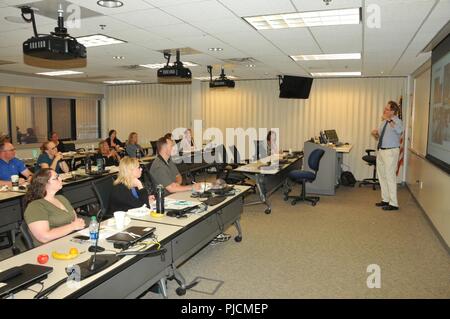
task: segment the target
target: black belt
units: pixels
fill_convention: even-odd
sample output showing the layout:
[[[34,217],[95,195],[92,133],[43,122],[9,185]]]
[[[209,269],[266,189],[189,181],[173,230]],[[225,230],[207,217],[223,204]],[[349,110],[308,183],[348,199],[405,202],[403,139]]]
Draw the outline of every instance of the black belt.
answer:
[[[386,150],[399,148],[400,147],[395,147],[385,148],[381,147],[380,149],[382,150]]]

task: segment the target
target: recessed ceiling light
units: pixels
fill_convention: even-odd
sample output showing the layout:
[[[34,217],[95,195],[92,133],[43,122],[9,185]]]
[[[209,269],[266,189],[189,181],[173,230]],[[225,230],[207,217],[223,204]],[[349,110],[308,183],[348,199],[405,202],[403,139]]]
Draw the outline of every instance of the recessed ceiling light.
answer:
[[[54,76],[73,75],[79,74],[83,74],[83,72],[67,70],[63,70],[65,71],[57,71],[45,72],[35,73],[39,75]]]
[[[251,64],[247,64],[246,67],[252,68],[256,66],[257,65]]]
[[[113,59],[120,60],[122,60],[126,58],[123,56],[113,56]]]
[[[152,69],[158,69],[163,67],[166,66],[166,63],[155,63],[153,64],[144,64],[139,66]],[[183,66],[188,67],[194,67],[199,65],[192,62],[184,61],[182,61],[183,65]]]
[[[207,50],[212,51],[223,51],[223,48],[210,48]]]
[[[242,18],[258,30],[277,29],[302,27],[325,26],[336,25],[359,24],[361,20],[361,12],[360,8],[352,8],[350,9],[328,10],[319,11],[301,12],[283,14],[259,16],[246,17]]]
[[[84,36],[76,38],[78,42],[82,44],[86,47],[92,47],[109,45],[116,44],[124,43],[127,41],[125,41],[107,36],[102,34],[93,34],[95,35]]]
[[[102,83],[109,84],[128,84],[137,83],[141,83],[141,81],[133,80],[112,80],[110,81],[105,81]]]
[[[348,60],[361,59],[361,54],[359,53],[347,53],[343,54],[325,54],[303,55],[295,55],[289,56],[295,61],[302,61],[323,60]]]
[[[115,0],[101,0],[96,3],[100,6],[108,8],[115,8],[123,6],[123,2]]]
[[[361,76],[361,72],[318,72],[310,74],[314,77],[318,77],[335,76]]]

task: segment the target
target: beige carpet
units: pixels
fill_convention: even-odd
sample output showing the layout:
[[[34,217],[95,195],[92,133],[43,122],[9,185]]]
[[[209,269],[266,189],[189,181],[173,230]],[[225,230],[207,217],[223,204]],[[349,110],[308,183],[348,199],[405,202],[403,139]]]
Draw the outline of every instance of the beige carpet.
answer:
[[[406,188],[399,189],[400,212],[385,212],[373,205],[379,200],[379,191],[373,191],[369,188],[350,188],[340,187],[336,196],[323,196],[316,208],[302,202],[294,206],[282,200],[281,192],[270,197],[273,204],[272,214],[266,216],[261,205],[245,207],[242,222],[244,238],[240,244],[233,240],[214,246],[207,246],[179,268],[188,281],[199,276],[217,281],[202,280],[196,288],[202,292],[188,291],[184,298],[450,298],[450,256],[437,237],[420,209]],[[381,266],[381,289],[367,289],[367,267],[370,263]],[[176,282],[168,282],[169,298],[180,298],[175,294]],[[0,254],[0,259],[10,257],[10,250],[2,250]],[[160,298],[156,294],[148,293],[145,298]],[[236,235],[235,228],[230,228],[226,232]],[[219,286],[214,296],[203,292],[212,293]]]
[[[399,201],[401,208],[399,212],[386,212],[374,206],[379,199],[379,192],[368,188],[341,188],[337,192],[337,196],[322,196],[320,203],[315,207],[302,203],[293,206],[283,201],[281,193],[274,194],[271,198],[273,205],[272,215],[263,214],[263,206],[250,206],[245,208],[242,220],[244,238],[241,243],[231,241],[214,246],[207,246],[179,268],[188,281],[198,276],[224,282],[214,295],[189,290],[183,298],[450,298],[450,256],[437,237],[420,209],[406,188],[399,189]],[[369,289],[366,283],[368,275],[367,268],[371,263],[381,266],[381,289]],[[219,283],[203,279],[196,289],[211,293]],[[168,282],[169,298],[180,298],[175,294],[176,282]],[[154,293],[148,293],[145,298],[159,298]],[[235,235],[235,229],[231,228],[226,232]]]

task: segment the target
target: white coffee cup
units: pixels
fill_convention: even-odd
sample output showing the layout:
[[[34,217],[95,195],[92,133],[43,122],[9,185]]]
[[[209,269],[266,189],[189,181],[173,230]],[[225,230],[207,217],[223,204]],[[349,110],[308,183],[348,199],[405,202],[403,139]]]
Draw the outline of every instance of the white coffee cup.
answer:
[[[125,225],[124,226],[125,222],[126,212],[122,211],[116,211],[118,212],[114,212],[114,216],[116,225],[116,228],[119,230],[123,229]]]
[[[18,191],[19,189],[19,175],[13,175],[11,176],[12,190],[14,191]]]

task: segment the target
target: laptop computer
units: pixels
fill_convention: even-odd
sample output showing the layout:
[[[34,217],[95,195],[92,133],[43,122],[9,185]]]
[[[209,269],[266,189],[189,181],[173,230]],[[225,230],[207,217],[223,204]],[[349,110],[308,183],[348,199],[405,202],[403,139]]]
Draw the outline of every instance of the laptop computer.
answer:
[[[125,229],[105,239],[109,242],[116,243],[122,243],[132,245],[142,240],[151,236],[155,232],[155,227],[147,227],[133,226]]]
[[[23,265],[11,268],[0,273],[0,297],[15,293],[24,289],[30,286],[47,278],[48,274],[52,272],[54,268],[39,265],[29,264],[25,264]]]

